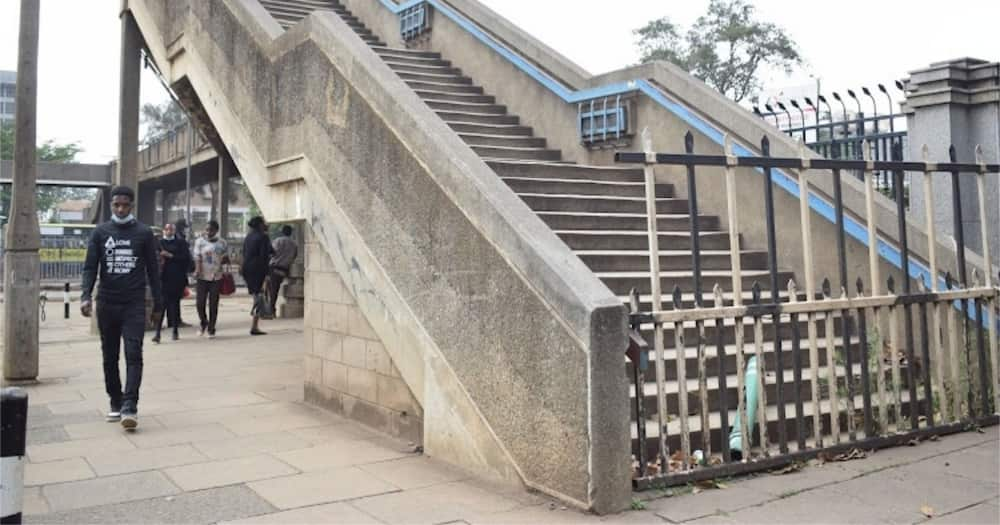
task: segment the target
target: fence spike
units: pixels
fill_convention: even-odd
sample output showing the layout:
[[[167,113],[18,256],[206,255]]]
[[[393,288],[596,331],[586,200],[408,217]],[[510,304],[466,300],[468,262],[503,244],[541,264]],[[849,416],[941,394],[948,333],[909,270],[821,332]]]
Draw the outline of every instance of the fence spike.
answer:
[[[794,278],[788,280],[787,288],[790,295],[790,299],[794,301],[797,296],[796,293],[797,289],[797,285]]]
[[[950,162],[954,163],[957,162],[957,156],[956,149],[954,145],[949,146],[949,158]]]
[[[770,142],[768,137],[764,134],[761,141],[761,145],[762,155],[766,157],[766,156],[770,156]]]
[[[630,305],[630,309],[631,313],[639,313],[639,295],[637,289],[633,287],[629,293]]]
[[[694,137],[692,131],[688,130],[684,137],[685,147],[687,153],[693,153],[694,149]]]
[[[845,299],[849,298],[847,288],[841,285],[840,290],[840,298]]]
[[[864,139],[862,150],[863,154],[863,161],[867,162],[871,161],[871,150],[872,148],[870,140]]]
[[[864,288],[864,284],[862,278],[859,276],[856,281],[856,288],[859,296],[863,296]]]
[[[722,307],[724,304],[723,292],[722,287],[717,282],[713,288],[713,296],[715,303],[714,307],[718,308]]]
[[[641,134],[641,138],[643,147],[643,153],[649,153],[653,152],[652,138],[648,127],[644,127],[644,128]]]
[[[673,304],[675,308],[680,308],[682,304],[682,293],[679,285],[675,285],[672,292],[672,298]]]
[[[977,144],[975,148],[975,163],[981,165],[986,164],[983,149],[981,144]]]
[[[980,277],[978,268],[973,268],[971,278],[973,286],[977,288],[981,286],[982,282]]]
[[[895,292],[895,281],[894,276],[890,275],[887,281],[887,287],[888,291],[894,294]]]
[[[825,298],[830,298],[831,294],[831,284],[828,277],[823,280],[821,287],[822,287],[822,292]]]
[[[930,161],[930,156],[928,144],[924,143],[921,148],[921,158],[924,163],[929,163]]]
[[[953,286],[953,280],[954,280],[952,275],[949,270],[949,272],[946,272],[945,279],[945,281],[947,289],[951,290]]]
[[[922,293],[920,294],[926,293],[928,289],[923,277],[917,281],[917,286],[918,292]]]
[[[755,280],[752,286],[752,302],[755,304],[759,304],[761,296],[761,286],[759,282]]]

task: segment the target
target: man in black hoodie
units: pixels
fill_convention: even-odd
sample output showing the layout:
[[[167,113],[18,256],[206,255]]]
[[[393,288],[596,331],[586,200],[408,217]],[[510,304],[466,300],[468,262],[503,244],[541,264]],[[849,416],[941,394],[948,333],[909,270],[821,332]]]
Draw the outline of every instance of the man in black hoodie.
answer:
[[[88,318],[92,313],[92,294],[96,278],[100,278],[97,313],[101,342],[106,389],[110,399],[109,423],[120,421],[124,429],[131,430],[138,426],[137,407],[143,367],[142,351],[145,325],[145,297],[147,285],[151,288],[155,312],[162,311],[161,283],[158,274],[158,245],[150,228],[136,221],[132,213],[135,197],[133,190],[127,187],[120,186],[113,189],[111,194],[112,220],[96,227],[89,241],[84,268],[81,301],[81,314]],[[124,340],[126,367],[126,385],[123,393],[118,364],[122,339]]]

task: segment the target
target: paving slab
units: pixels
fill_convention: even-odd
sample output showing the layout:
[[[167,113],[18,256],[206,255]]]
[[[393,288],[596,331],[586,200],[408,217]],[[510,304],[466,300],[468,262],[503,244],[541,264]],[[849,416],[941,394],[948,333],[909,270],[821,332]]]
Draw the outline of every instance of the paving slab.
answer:
[[[245,419],[224,420],[223,425],[235,434],[243,436],[303,428],[328,425],[330,421],[321,415],[305,414],[274,414]]]
[[[300,449],[310,447],[310,443],[288,432],[277,432],[226,439],[194,442],[193,446],[206,456],[212,459],[229,459],[266,453],[274,453]]]
[[[1000,522],[1000,508],[988,503],[980,503],[946,515],[939,515],[932,518],[928,523],[939,524],[970,525],[995,525]]]
[[[103,452],[99,451],[85,456],[88,462],[100,476],[105,476],[159,469],[181,465],[203,462],[209,459],[189,444],[184,444],[150,449],[139,449],[122,452]]]
[[[231,438],[236,436],[220,424],[209,424],[178,428],[159,428],[127,435],[128,440],[139,448],[158,448],[171,445],[188,443],[206,440]],[[140,419],[140,429],[142,429],[142,419]]]
[[[782,474],[762,473],[752,477],[737,480],[731,487],[745,487],[755,491],[769,494],[774,497],[785,496],[792,492],[798,492],[848,480],[862,474],[857,471],[847,468],[839,462],[835,463],[830,463],[809,465],[798,471]]]
[[[494,514],[512,511],[524,506],[516,501],[461,482],[456,482],[361,499],[352,503],[357,507],[384,522],[389,523],[430,524],[461,520],[471,523]]]
[[[199,463],[183,466],[167,468],[163,471],[171,480],[185,491],[191,491],[240,483],[296,474],[298,471],[286,464],[268,455],[258,455],[226,460]]]
[[[252,482],[247,485],[277,508],[288,509],[365,497],[399,491],[398,488],[354,467],[347,467],[261,481]]]
[[[108,477],[102,477],[89,480],[43,486],[42,492],[52,511],[76,509],[177,494],[181,491],[162,474],[154,471]]]
[[[113,436],[100,438],[68,441],[64,442],[38,445],[28,444],[26,452],[31,462],[44,462],[75,457],[82,457],[94,451],[121,451],[134,450],[135,446],[123,436]]]
[[[846,494],[834,495],[825,490],[813,490],[785,498],[773,501],[765,505],[751,507],[728,513],[722,517],[740,523],[795,524],[909,524],[920,520],[922,515],[916,510],[902,510],[889,505],[881,504],[874,505]]]
[[[765,491],[756,490],[749,484],[728,485],[727,489],[715,489],[674,497],[663,498],[646,502],[646,510],[672,522],[682,522],[711,515],[734,511],[739,509],[761,504],[776,497]]]
[[[262,524],[285,525],[294,525],[328,523],[332,524],[375,525],[383,523],[347,503],[330,503],[269,514],[227,522],[222,525],[255,525]]]
[[[96,477],[89,464],[83,458],[71,458],[43,463],[35,463],[29,462],[25,464],[24,473],[24,486],[33,486],[81,480]]]
[[[22,509],[22,514],[26,517],[36,515],[48,514],[51,510],[47,502],[41,492],[41,487],[25,487],[23,492]]]
[[[359,465],[359,468],[401,489],[407,490],[467,479],[472,475],[454,467],[424,456],[416,456]]]
[[[100,420],[82,423],[67,424],[63,427],[69,435],[72,440],[92,439],[96,438],[144,434],[150,432],[154,429],[162,428],[162,424],[152,418],[142,418],[140,427],[133,433],[126,434],[120,424],[116,422],[109,422],[102,418]]]
[[[37,445],[62,442],[71,440],[65,429],[61,426],[53,426],[51,427],[44,427],[28,429],[26,432],[26,443]]]
[[[1000,462],[996,461],[998,455],[994,444],[990,443],[930,458],[907,466],[932,472],[948,474],[960,477],[994,484],[1000,482]]]
[[[401,447],[397,449],[391,448],[382,443],[357,440],[353,440],[275,454],[278,458],[302,471],[314,471],[354,465],[358,465],[406,457],[413,455]]]
[[[271,512],[276,509],[245,486],[231,486],[143,500],[54,513],[27,519],[25,523],[68,524],[110,524],[143,523],[172,524],[213,523]]]
[[[67,424],[92,422],[103,419],[101,412],[96,409],[80,412],[55,415],[50,412],[47,408],[43,411],[36,411],[32,409],[35,407],[30,407],[26,425],[29,430],[38,428],[42,428],[66,425]]]
[[[323,426],[294,429],[289,432],[313,444],[325,444],[336,441],[343,441],[363,439],[368,439],[380,436],[377,432],[364,426],[353,423],[346,419],[340,418],[339,421]]]
[[[601,517],[585,513],[559,505],[533,505],[525,507],[520,507],[514,510],[461,520],[474,525],[559,524],[592,524],[601,523]],[[664,523],[662,519],[651,515],[646,517],[648,523]],[[620,519],[612,524],[634,517],[624,513],[616,517]]]

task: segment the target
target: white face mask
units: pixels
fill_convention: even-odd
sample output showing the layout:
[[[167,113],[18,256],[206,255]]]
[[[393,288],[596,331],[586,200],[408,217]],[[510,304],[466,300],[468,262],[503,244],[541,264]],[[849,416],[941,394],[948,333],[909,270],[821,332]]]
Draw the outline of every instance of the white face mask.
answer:
[[[135,218],[133,214],[130,214],[124,218],[120,218],[112,213],[111,218],[112,222],[116,224],[122,225],[130,223],[135,221]]]
[[[174,240],[176,236],[175,235],[172,235],[168,236],[164,236],[163,238],[168,241],[172,241]]]

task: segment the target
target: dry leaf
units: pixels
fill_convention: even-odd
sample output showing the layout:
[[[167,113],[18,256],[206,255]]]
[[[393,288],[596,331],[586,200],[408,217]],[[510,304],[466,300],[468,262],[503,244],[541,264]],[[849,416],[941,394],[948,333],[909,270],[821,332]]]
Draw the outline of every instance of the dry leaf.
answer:
[[[698,487],[694,487],[692,491],[692,494],[696,495],[702,492],[702,489]]]
[[[937,441],[939,440],[939,436],[937,435],[933,435],[928,439],[931,441]]]
[[[797,472],[803,468],[804,464],[800,462],[794,462],[789,464],[782,468],[769,471],[773,475],[782,475]]]
[[[928,505],[924,505],[920,507],[920,512],[929,518],[933,517],[934,513],[934,508]]]

